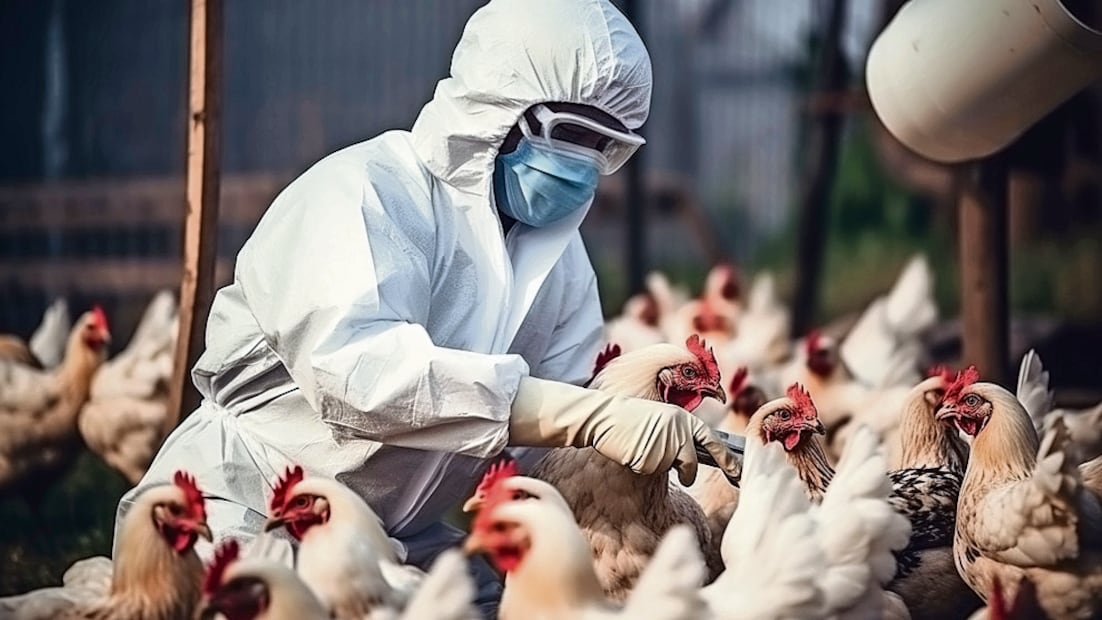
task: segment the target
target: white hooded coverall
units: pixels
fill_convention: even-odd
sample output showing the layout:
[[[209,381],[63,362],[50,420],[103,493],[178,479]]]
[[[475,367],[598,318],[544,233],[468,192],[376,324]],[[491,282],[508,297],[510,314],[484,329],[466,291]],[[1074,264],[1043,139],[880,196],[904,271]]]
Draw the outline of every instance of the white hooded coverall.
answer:
[[[238,255],[233,283],[218,292],[210,313],[204,353],[192,373],[204,402],[170,435],[145,477],[120,503],[120,519],[142,488],[169,481],[177,468],[192,472],[207,497],[209,524],[217,537],[253,538],[262,528],[274,483],[288,465],[301,464],[308,475],[334,477],[362,495],[382,519],[405,559],[423,567],[462,534],[441,524],[442,514],[469,494],[486,462],[506,447],[511,403],[522,375],[580,384],[588,378],[601,336],[602,322],[595,275],[577,230],[589,206],[542,230],[518,223],[504,236],[493,197],[491,177],[500,144],[525,110],[540,102],[573,102],[600,108],[634,130],[648,117],[652,69],[645,46],[628,21],[606,0],[493,0],[471,16],[454,53],[449,77],[442,80],[410,131],[392,131],[334,153],[315,164],[278,195]]]

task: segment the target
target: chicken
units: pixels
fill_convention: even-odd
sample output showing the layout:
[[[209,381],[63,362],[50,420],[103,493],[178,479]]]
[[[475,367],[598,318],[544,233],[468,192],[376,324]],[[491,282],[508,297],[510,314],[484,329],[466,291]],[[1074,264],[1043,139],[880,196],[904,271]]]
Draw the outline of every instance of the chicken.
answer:
[[[553,449],[536,466],[530,475],[552,484],[563,494],[591,547],[601,585],[610,598],[621,602],[627,597],[664,534],[675,524],[686,523],[693,527],[706,557],[711,577],[722,569],[718,554],[718,541],[713,541],[703,510],[683,491],[671,485],[665,471],[644,477],[590,449]],[[707,397],[726,400],[713,353],[700,338],[693,336],[681,347],[670,344],[655,345],[608,360],[591,381],[590,387],[622,396],[636,397],[673,403],[691,411]]]
[[[605,327],[605,339],[609,342],[616,343],[625,351],[632,351],[647,346],[666,341],[663,332],[658,328],[659,312],[658,306],[654,296],[647,292],[629,298],[625,303],[621,315],[606,322]]]
[[[789,309],[777,298],[775,283],[772,274],[765,272],[757,275],[752,284],[746,303],[739,316],[736,337],[727,345],[719,349],[719,358],[723,368],[745,365],[753,372],[758,371],[781,362],[790,352],[790,326]]]
[[[17,336],[6,334],[0,334],[0,360],[10,360],[39,369],[51,369],[60,364],[65,350],[67,340],[72,324],[67,304],[64,299],[56,299],[44,312],[42,320],[27,343]]]
[[[239,544],[231,539],[224,542],[216,551],[204,582],[204,594],[200,618],[213,618],[217,613],[230,620],[321,620],[330,618],[329,613],[311,589],[292,570],[281,563],[262,558],[240,558]],[[369,617],[373,620],[476,620],[479,616],[470,604],[475,592],[473,583],[466,571],[466,564],[458,550],[448,550],[441,554],[406,610],[400,616],[392,609],[374,609]]]
[[[82,619],[110,620],[151,619],[191,619],[199,600],[204,569],[193,548],[198,537],[210,540],[203,497],[193,478],[183,472],[176,472],[173,483],[149,488],[138,496],[120,531],[114,562],[104,558],[94,558],[75,563],[66,573],[63,587],[48,588],[0,600],[0,617],[13,620]]]
[[[725,473],[711,466],[699,469],[697,478],[692,485],[683,488],[701,507],[708,521],[713,541],[720,541],[738,504],[740,490],[731,484]],[[751,415],[765,403],[765,394],[750,381],[747,369],[741,366],[734,374],[728,388],[729,402],[724,416],[718,425],[719,429],[729,433],[742,434]],[[676,476],[670,473],[671,482],[676,483]],[[711,401],[707,399],[698,411]]]
[[[87,399],[93,375],[103,363],[110,338],[106,316],[98,307],[81,316],[69,336],[64,360],[60,366],[50,371],[38,370],[9,361],[0,361],[0,495],[22,495],[35,510],[54,481],[64,474],[79,455],[80,439],[77,427],[77,417]]]
[[[894,509],[908,518],[912,525],[912,533],[907,549],[897,557],[898,571],[889,589],[900,595],[915,618],[960,618],[975,610],[982,603],[956,572],[952,546],[957,503],[967,458],[967,447],[955,430],[935,419],[935,409],[953,381],[948,372],[937,371],[912,389],[901,415],[902,468],[891,472],[893,491],[889,499]]]
[[[292,570],[280,563],[259,558],[240,559],[239,543],[229,538],[217,547],[207,571],[203,586],[203,597],[199,619],[213,619],[219,614],[228,620],[280,619],[321,620],[330,618],[327,611],[313,593]]]
[[[1098,496],[1083,486],[1079,468],[1064,451],[1070,442],[1066,427],[1058,420],[1039,442],[1029,414],[1015,396],[1001,386],[979,381],[974,366],[961,373],[959,389],[947,394],[936,416],[974,438],[959,500],[953,551],[959,573],[980,597],[986,599],[998,578],[1006,598],[1012,598],[1023,576],[1036,585],[1038,602],[1046,614],[1056,620],[1097,617],[1102,611],[1102,553],[1098,552],[1102,529],[1102,510]]]
[[[1067,428],[1070,436],[1069,454],[1076,463],[1084,463],[1102,454],[1102,403],[1092,408],[1080,411],[1055,408],[1053,394],[1049,386],[1049,373],[1045,371],[1040,357],[1033,349],[1026,353],[1021,363],[1016,392],[1016,396],[1031,417],[1037,434],[1042,436],[1059,418]]]
[[[288,469],[274,489],[266,531],[282,527],[299,542],[296,571],[335,618],[360,620],[381,609],[400,610],[405,606],[425,574],[418,569],[401,564],[379,518],[360,496],[335,480],[313,477],[305,479],[302,467]]]
[[[789,366],[780,373],[781,385],[804,384],[816,403],[820,419],[826,427],[829,451],[834,455],[840,455],[853,431],[860,426],[865,426],[876,432],[885,446],[890,467],[898,467],[901,459],[901,445],[899,435],[899,413],[910,390],[909,385],[871,388],[854,379],[846,369],[839,356],[835,339],[813,330],[804,340],[800,352]]]
[[[822,564],[813,567],[813,578],[821,598],[814,614],[789,612],[770,617],[795,617],[884,618],[909,617],[906,608],[897,596],[883,589],[893,578],[897,569],[894,555],[908,544],[910,526],[905,517],[896,513],[889,503],[891,485],[886,473],[886,464],[873,432],[863,428],[858,430],[839,463],[838,473],[830,471],[831,485],[812,496],[805,480],[801,486],[806,498],[795,496],[789,491],[778,500],[777,519],[770,524],[776,528],[792,513],[805,512],[811,516],[815,541],[822,553]],[[805,407],[812,406],[806,392],[792,387],[788,397],[765,405],[762,409],[773,410],[778,419],[764,419],[756,414],[748,430],[747,460],[751,461],[766,453],[766,447],[776,443],[785,449],[788,462],[792,464],[792,455],[805,436],[816,431],[817,420],[808,419]],[[740,504],[724,537],[724,559],[730,568],[735,560],[748,564],[745,571],[754,571],[755,558],[739,558],[731,546],[734,538],[752,541],[762,526],[746,525],[739,517],[739,510],[755,508],[740,496]],[[805,588],[788,587],[790,600],[772,603],[808,605],[813,594]],[[781,560],[772,555],[758,558],[755,566]],[[715,609],[721,593],[707,596]],[[793,538],[805,535],[804,531],[793,525]],[[722,574],[711,588],[717,588],[727,578]],[[799,573],[776,578],[797,578]],[[729,617],[743,617],[732,611]],[[810,506],[812,497],[819,506]]]
[[[886,296],[874,300],[861,316],[842,342],[839,351],[840,358],[849,371],[859,382],[874,388],[915,385],[920,378],[916,371],[924,366],[922,336],[937,322],[938,312],[933,296],[933,275],[925,256],[917,255],[907,263],[892,289]]]
[[[711,616],[717,620],[769,620],[778,618],[799,619],[820,618],[825,597],[816,582],[826,569],[826,557],[818,543],[815,522],[809,513],[810,505],[795,471],[786,464],[782,449],[772,444],[765,445],[749,442],[745,455],[739,504],[723,536],[721,550],[726,569],[714,582],[702,590],[701,595],[708,605]]]
[[[815,405],[803,387],[794,383],[787,391],[786,396],[763,404],[752,416],[746,428],[747,445],[756,440],[760,445],[778,441],[784,448],[788,461],[796,469],[810,499],[816,503],[820,501],[835,473],[819,440],[813,435],[824,435],[825,428],[819,419]]]
[[[79,419],[79,430],[89,448],[134,485],[141,479],[157,451],[163,438],[168,410],[169,388],[173,370],[177,330],[177,306],[171,292],[162,291],[150,303],[125,350],[104,364],[92,382],[89,401],[85,404]]]
[[[697,334],[721,348],[736,336],[738,323],[741,312],[740,291],[737,274],[733,266],[722,263],[710,269],[700,297],[686,302],[675,310],[666,325],[666,335],[669,342],[680,342],[692,335]]]
[[[595,571],[589,543],[573,519],[567,502],[551,485],[539,480],[514,476],[515,469],[508,467],[494,470],[482,481],[477,513],[465,546],[467,552],[484,552],[496,568],[507,575],[498,617],[502,620],[556,620],[562,618],[589,620],[620,618],[645,618],[657,620],[693,620],[703,617],[704,605],[698,590],[704,575],[703,562],[691,529],[684,525],[674,526],[665,535],[623,606],[605,596]]]

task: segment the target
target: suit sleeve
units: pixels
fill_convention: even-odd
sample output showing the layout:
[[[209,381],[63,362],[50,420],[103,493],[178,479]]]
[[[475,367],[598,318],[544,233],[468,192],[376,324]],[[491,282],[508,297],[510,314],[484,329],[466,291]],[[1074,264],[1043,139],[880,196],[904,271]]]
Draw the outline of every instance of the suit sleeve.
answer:
[[[489,457],[501,451],[507,441],[510,407],[521,378],[529,373],[526,362],[518,355],[489,355],[436,346],[423,326],[431,303],[431,261],[422,238],[415,242],[408,233],[423,216],[415,204],[395,206],[395,201],[410,201],[408,195],[387,190],[388,184],[365,183],[362,169],[336,167],[317,181],[289,187],[274,203],[239,256],[235,276],[260,329],[310,404],[329,424],[355,436],[403,447]],[[394,215],[409,212],[410,223],[396,221]]]

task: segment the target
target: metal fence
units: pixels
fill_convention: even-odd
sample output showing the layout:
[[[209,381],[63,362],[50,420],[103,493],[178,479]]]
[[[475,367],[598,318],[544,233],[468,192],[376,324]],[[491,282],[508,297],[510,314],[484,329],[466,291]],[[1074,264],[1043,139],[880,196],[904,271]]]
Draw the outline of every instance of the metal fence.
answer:
[[[177,286],[185,144],[187,3],[171,0],[41,0],[4,3],[0,8],[0,37],[5,41],[0,70],[17,87],[7,95],[0,121],[6,147],[0,150],[0,330],[28,333],[51,296],[68,296],[76,307],[98,299],[129,321],[156,288]],[[466,18],[483,2],[472,0],[237,0],[226,3],[223,168],[225,172],[220,272],[226,279],[235,254],[267,202],[286,181],[325,153],[392,128],[408,128],[447,67]],[[648,0],[636,3],[636,19],[652,54],[655,76],[653,111],[646,130],[647,189],[672,198],[655,204],[697,204],[735,256],[746,256],[757,239],[782,227],[794,192],[802,97],[806,90],[812,36],[821,9],[815,1]],[[649,247],[654,263],[704,260],[691,225],[661,210],[652,220]],[[615,267],[621,262],[618,178],[603,186],[602,209],[585,225],[598,263]],[[846,42],[855,63],[867,44],[875,3],[854,2]],[[669,234],[684,235],[687,243],[667,243]]]

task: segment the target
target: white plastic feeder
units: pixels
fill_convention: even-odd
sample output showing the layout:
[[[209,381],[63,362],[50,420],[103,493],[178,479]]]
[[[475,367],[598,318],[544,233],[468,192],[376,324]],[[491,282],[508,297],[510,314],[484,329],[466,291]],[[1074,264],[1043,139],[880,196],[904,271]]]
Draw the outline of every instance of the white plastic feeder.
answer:
[[[1102,34],[1079,21],[1057,0],[912,0],[904,5],[871,47],[866,66],[867,87],[873,107],[888,130],[907,147],[928,158],[944,162],[958,162],[987,156],[1005,147],[1054,108],[1102,76]]]

